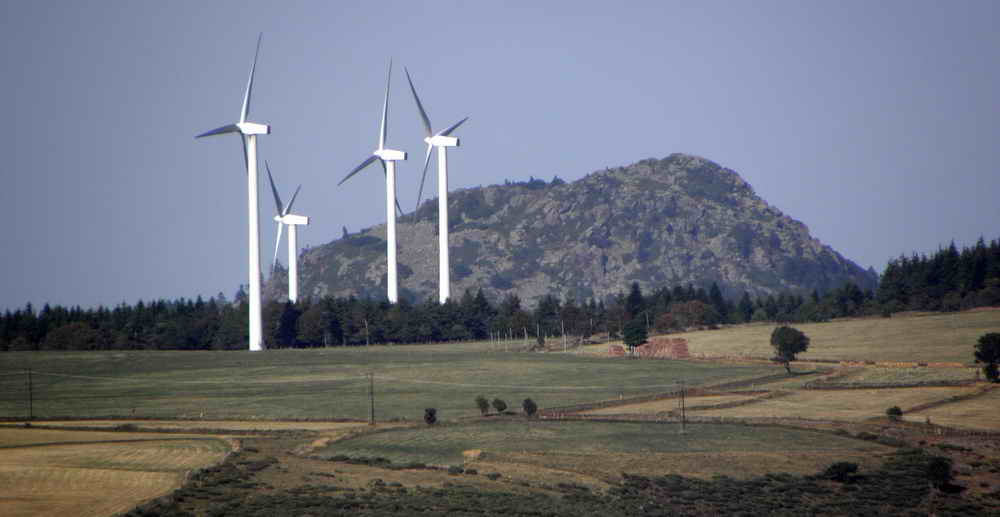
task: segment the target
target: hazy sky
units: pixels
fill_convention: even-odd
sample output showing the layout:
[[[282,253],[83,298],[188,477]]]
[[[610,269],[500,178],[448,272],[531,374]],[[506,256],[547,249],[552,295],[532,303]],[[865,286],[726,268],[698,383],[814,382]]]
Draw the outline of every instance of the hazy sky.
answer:
[[[881,268],[900,253],[931,252],[953,239],[960,245],[1000,237],[1000,104],[1000,1],[835,1],[626,2],[622,7],[603,2],[326,2],[0,1],[0,97],[5,98],[0,199],[7,226],[0,262],[0,309],[50,302],[86,306],[234,292],[246,279],[246,184],[236,136],[194,140],[197,133],[236,121],[257,34],[264,32],[251,119],[272,124],[273,134],[259,138],[260,157],[269,160],[286,200],[297,184],[304,184],[295,210],[313,219],[298,240],[313,247],[339,237],[345,224],[351,232],[384,222],[384,182],[376,167],[338,188],[336,183],[375,148],[387,60],[396,62],[391,95],[389,144],[411,154],[399,167],[399,201],[408,212],[416,201],[423,150],[421,125],[401,68],[408,66],[436,129],[470,114],[471,118],[457,133],[463,145],[449,154],[452,189],[537,177],[573,180],[596,170],[679,152],[698,154],[737,171],[772,205],[808,225],[813,235],[864,267]],[[268,269],[274,243],[273,203],[263,182],[260,199],[264,266]],[[424,191],[437,195],[433,176]]]

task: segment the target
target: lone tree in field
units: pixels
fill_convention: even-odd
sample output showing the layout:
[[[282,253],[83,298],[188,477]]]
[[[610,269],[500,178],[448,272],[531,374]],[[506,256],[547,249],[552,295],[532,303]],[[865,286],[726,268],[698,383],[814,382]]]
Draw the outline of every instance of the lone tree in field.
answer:
[[[506,410],[508,406],[507,406],[506,402],[499,398],[495,398],[492,402],[492,405],[498,414],[502,414]]]
[[[776,327],[772,333],[770,341],[776,352],[775,360],[784,364],[787,372],[791,374],[790,362],[795,360],[797,354],[807,351],[810,340],[804,333],[794,328],[786,326]]]
[[[480,395],[476,397],[475,402],[478,408],[481,412],[481,414],[485,416],[489,411],[490,405],[488,400],[484,396]]]
[[[522,407],[525,414],[529,417],[533,417],[536,413],[538,408],[536,403],[530,398],[525,398],[522,404]]]
[[[975,358],[977,363],[984,363],[983,371],[987,379],[995,383],[1000,382],[1000,373],[998,373],[998,363],[1000,363],[1000,333],[989,333],[981,335],[975,348]]]
[[[434,425],[437,421],[437,412],[436,408],[426,408],[424,415],[424,420],[427,425]]]
[[[646,328],[642,320],[638,318],[634,318],[624,325],[623,340],[626,346],[628,347],[630,355],[634,355],[634,348],[647,342],[647,335]]]

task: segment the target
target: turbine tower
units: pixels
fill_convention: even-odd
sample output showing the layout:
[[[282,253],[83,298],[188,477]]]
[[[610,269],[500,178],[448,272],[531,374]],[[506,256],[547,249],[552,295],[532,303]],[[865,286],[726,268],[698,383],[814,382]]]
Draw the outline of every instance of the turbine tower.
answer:
[[[309,225],[309,217],[290,213],[295,200],[301,188],[301,184],[296,189],[288,205],[283,205],[273,180],[268,162],[264,161],[276,207],[277,215],[273,218],[277,223],[277,235],[272,263],[272,274],[276,263],[283,226],[288,225],[288,298],[290,302],[296,303],[298,298],[297,265],[297,225]]]
[[[338,184],[338,187],[377,159],[382,165],[386,183],[387,243],[387,252],[388,280],[387,293],[389,302],[394,303],[398,302],[397,283],[396,240],[396,209],[400,210],[396,198],[395,189],[396,185],[395,162],[407,159],[404,151],[386,148],[389,88],[391,80],[392,61],[390,60],[380,128],[378,147],[372,154],[343,178]]]
[[[421,116],[425,131],[425,136],[424,140],[427,144],[425,161],[417,203],[418,209],[419,206],[432,148],[437,148],[438,164],[439,233],[439,302],[444,304],[450,296],[450,276],[448,229],[448,203],[447,148],[459,146],[459,139],[449,135],[469,118],[466,117],[449,127],[437,133],[433,132],[429,119],[416,92],[408,71],[404,68],[413,95]]]
[[[260,246],[259,238],[258,177],[256,139],[257,135],[269,134],[271,126],[247,121],[249,111],[256,64],[263,34],[259,34],[255,55],[246,88],[240,115],[239,122],[214,129],[196,136],[196,138],[231,133],[235,133],[240,136],[247,175],[248,194],[249,244],[249,351],[262,351],[261,288]]]

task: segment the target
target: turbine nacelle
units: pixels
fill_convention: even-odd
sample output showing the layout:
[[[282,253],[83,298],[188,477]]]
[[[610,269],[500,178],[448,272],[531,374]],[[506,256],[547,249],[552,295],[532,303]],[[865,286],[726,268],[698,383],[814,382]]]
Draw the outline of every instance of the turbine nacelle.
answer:
[[[459,139],[456,137],[447,136],[438,134],[433,136],[424,138],[424,140],[429,146],[442,147],[459,147]]]
[[[277,222],[288,225],[309,225],[309,217],[295,214],[287,214],[283,216],[276,215],[273,219]]]
[[[242,122],[236,124],[237,127],[243,135],[247,135],[270,134],[272,128],[267,124],[262,124],[250,122]]]
[[[374,155],[384,161],[399,161],[406,160],[406,152],[397,150],[389,149],[379,149],[373,152]]]

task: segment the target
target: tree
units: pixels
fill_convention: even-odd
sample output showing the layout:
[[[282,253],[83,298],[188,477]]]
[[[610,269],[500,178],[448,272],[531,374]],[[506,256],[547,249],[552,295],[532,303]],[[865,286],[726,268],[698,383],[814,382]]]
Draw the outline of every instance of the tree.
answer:
[[[623,340],[625,344],[629,349],[630,355],[634,353],[634,348],[647,342],[647,334],[645,325],[643,321],[637,318],[634,318],[625,324]]]
[[[890,420],[897,421],[902,417],[903,413],[899,406],[894,406],[887,408],[885,413]]]
[[[427,425],[432,425],[437,422],[437,418],[436,414],[437,412],[436,408],[426,408],[424,415],[424,420]]]
[[[797,354],[807,351],[810,340],[804,333],[794,328],[786,326],[781,326],[776,328],[772,333],[770,342],[776,353],[775,360],[784,364],[787,371],[790,375],[790,362],[795,360]]]
[[[492,401],[492,405],[498,414],[502,414],[506,410],[508,406],[507,406],[506,402],[498,398],[496,398]]]
[[[533,417],[536,413],[538,408],[536,403],[530,398],[526,398],[522,403],[522,407],[525,414],[529,417]]]
[[[987,379],[995,383],[1000,382],[1000,374],[998,374],[998,363],[1000,363],[1000,333],[988,333],[979,337],[978,343],[975,348],[975,358],[977,363],[984,363],[983,371]]]
[[[490,405],[488,400],[484,396],[480,395],[476,397],[475,402],[482,415],[486,415],[488,413]]]

